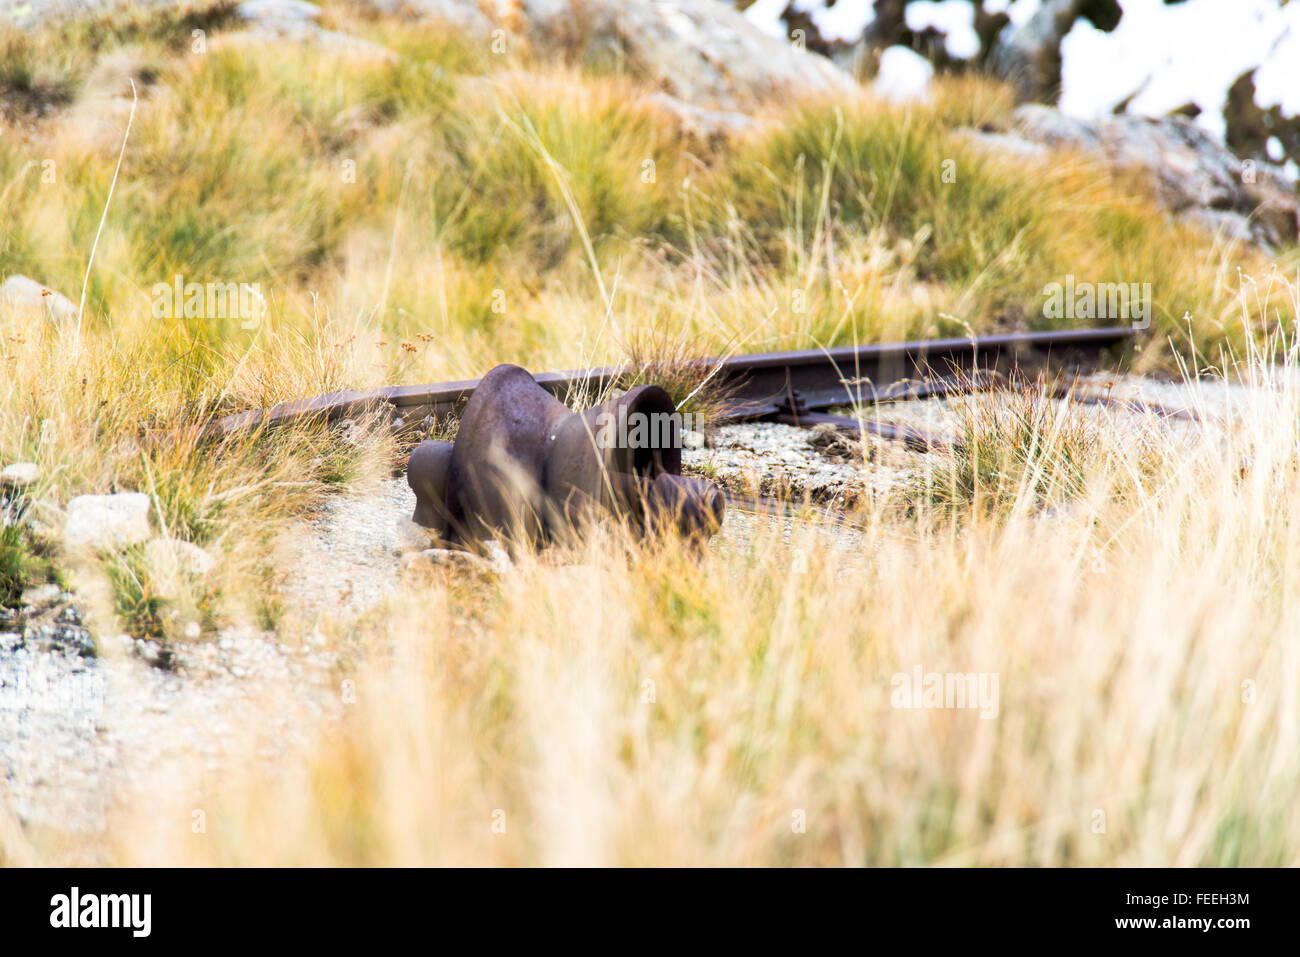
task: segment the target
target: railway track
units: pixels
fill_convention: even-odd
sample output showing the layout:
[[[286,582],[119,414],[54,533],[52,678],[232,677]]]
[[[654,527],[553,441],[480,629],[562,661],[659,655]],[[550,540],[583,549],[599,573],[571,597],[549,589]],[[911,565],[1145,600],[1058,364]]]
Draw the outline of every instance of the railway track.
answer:
[[[831,424],[850,430],[864,429],[918,449],[932,449],[939,443],[916,430],[826,414],[825,409],[952,394],[992,385],[994,374],[1088,361],[1094,365],[1100,355],[1120,349],[1133,338],[1134,330],[1126,327],[1004,334],[978,338],[956,338],[837,347],[832,349],[775,352],[699,360],[693,364],[724,399],[720,422],[777,421],[797,425]],[[377,414],[399,425],[432,418],[436,423],[458,415],[477,387],[480,380],[459,381],[331,393],[226,416],[216,424],[221,435]],[[606,367],[533,375],[538,384],[562,401],[575,392],[597,395],[636,376],[635,368]]]

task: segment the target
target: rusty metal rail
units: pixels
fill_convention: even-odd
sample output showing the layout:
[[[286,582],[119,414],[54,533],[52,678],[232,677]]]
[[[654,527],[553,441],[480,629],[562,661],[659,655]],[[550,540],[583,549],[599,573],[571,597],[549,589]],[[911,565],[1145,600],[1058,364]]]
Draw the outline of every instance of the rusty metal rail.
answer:
[[[1119,348],[1134,337],[1133,329],[1125,327],[1013,333],[976,338],[953,338],[745,355],[698,361],[701,374],[711,374],[716,387],[726,398],[721,420],[730,422],[768,420],[849,404],[865,404],[947,394],[979,387],[981,371],[1031,368],[1049,362],[1059,365]],[[401,422],[419,421],[430,415],[440,421],[459,414],[481,380],[450,382],[331,393],[226,416],[217,423],[222,434],[315,421],[332,421],[385,411]],[[610,367],[534,375],[535,382],[561,400],[578,388],[597,394],[636,373],[633,369]],[[931,441],[919,434],[894,436],[916,447],[928,446]]]

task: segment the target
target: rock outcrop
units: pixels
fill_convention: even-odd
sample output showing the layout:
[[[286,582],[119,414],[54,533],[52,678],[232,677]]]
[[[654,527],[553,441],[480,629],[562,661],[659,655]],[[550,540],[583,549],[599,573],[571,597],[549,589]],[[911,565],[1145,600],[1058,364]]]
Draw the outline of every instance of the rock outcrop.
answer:
[[[484,12],[484,6],[474,0],[368,0],[370,7],[387,14],[405,15],[413,19],[430,19],[444,21],[455,25],[473,35],[488,36],[497,25]]]
[[[697,106],[741,111],[763,100],[780,97],[845,93],[855,86],[849,76],[825,58],[762,32],[735,9],[717,0],[665,0],[661,2],[629,2],[625,0],[498,0],[498,7],[507,26],[523,33],[531,44],[543,50],[564,51],[587,60],[606,60],[622,63],[636,75],[674,97]]]
[[[691,104],[661,92],[653,95],[650,99],[657,106],[674,116],[682,133],[703,141],[720,141],[760,126],[760,121],[749,115],[730,110],[714,110]]]
[[[855,88],[850,75],[820,55],[763,32],[729,4],[715,0],[481,0],[369,0],[376,8],[445,20],[471,33],[501,31],[497,38],[507,43],[522,42],[544,57],[563,56],[573,61],[611,64],[624,69],[678,101],[709,110],[741,112],[767,99],[843,93]]]
[[[740,113],[768,99],[845,93],[856,86],[849,74],[823,56],[766,33],[724,0],[359,0],[380,12],[443,22],[461,34],[485,43],[524,44],[544,58],[564,57],[573,61],[607,63],[624,69],[674,99],[705,110]],[[358,53],[391,56],[392,52],[362,39],[320,26],[318,6],[301,0],[246,0],[234,9],[234,22],[219,34],[221,43],[271,41],[309,43]],[[124,0],[64,0],[39,16],[11,18],[25,26],[86,6],[108,6]],[[734,123],[731,118],[706,117],[703,125],[716,131]]]
[[[318,6],[305,0],[247,0],[235,8],[236,17],[247,27],[242,31],[224,34],[221,38],[221,42],[289,42],[315,45],[345,53],[387,59],[395,58],[395,54],[386,48],[358,37],[321,27],[317,21],[321,12]]]
[[[1120,114],[1091,120],[1070,117],[1053,108],[1036,104],[1024,104],[1015,111],[1010,131],[971,133],[972,140],[979,145],[1028,157],[1044,156],[1053,149],[1077,149],[1102,158],[1115,171],[1148,176],[1158,200],[1169,211],[1235,238],[1254,242],[1269,249],[1294,242],[1300,232],[1300,209],[1290,185],[1268,164],[1240,160],[1205,130],[1181,115],[1156,119]]]

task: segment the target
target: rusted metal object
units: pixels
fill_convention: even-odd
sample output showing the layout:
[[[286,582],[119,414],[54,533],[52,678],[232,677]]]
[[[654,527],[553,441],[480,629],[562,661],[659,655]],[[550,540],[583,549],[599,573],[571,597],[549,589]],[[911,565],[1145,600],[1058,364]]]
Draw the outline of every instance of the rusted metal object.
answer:
[[[525,370],[515,365],[498,365],[479,381],[465,407],[454,443],[427,441],[416,447],[408,462],[408,480],[418,500],[413,519],[450,543],[467,544],[492,538],[538,545],[553,539],[562,528],[572,527],[605,511],[625,518],[640,532],[673,529],[689,537],[708,537],[722,525],[726,499],[712,483],[681,475],[681,426],[675,405],[666,391],[655,385],[638,386],[613,400],[580,413],[572,412]]]

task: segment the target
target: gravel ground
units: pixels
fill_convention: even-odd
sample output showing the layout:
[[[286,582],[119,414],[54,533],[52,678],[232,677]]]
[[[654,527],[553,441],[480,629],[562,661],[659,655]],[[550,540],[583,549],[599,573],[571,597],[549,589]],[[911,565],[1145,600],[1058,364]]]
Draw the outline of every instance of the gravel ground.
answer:
[[[409,520],[416,500],[404,477],[378,483],[376,487],[337,495],[325,504],[321,511],[290,532],[287,539],[294,544],[289,571],[283,586],[285,600],[318,616],[356,615],[378,604],[397,587],[402,551],[430,547],[429,535]]]
[[[66,650],[19,648],[0,654],[0,766],[10,807],[24,824],[74,833],[100,832],[113,802],[133,794],[158,796],[162,788],[189,788],[196,793],[202,774],[219,772],[229,743],[246,741],[251,733],[265,734],[284,745],[330,716],[336,697],[332,682],[333,656],[319,647],[285,648],[269,633],[224,631],[214,641],[178,647],[172,671],[150,666],[113,639],[101,643],[101,656],[88,658]],[[284,705],[271,709],[249,705],[268,699]],[[262,756],[274,760],[279,749]]]
[[[744,495],[787,496],[827,507],[843,507],[851,504],[866,492],[884,493],[903,480],[919,464],[915,455],[869,436],[864,440],[842,438],[833,428],[807,429],[775,423],[747,423],[719,427],[712,436],[709,448],[683,451],[683,471],[712,479],[726,490]]]

